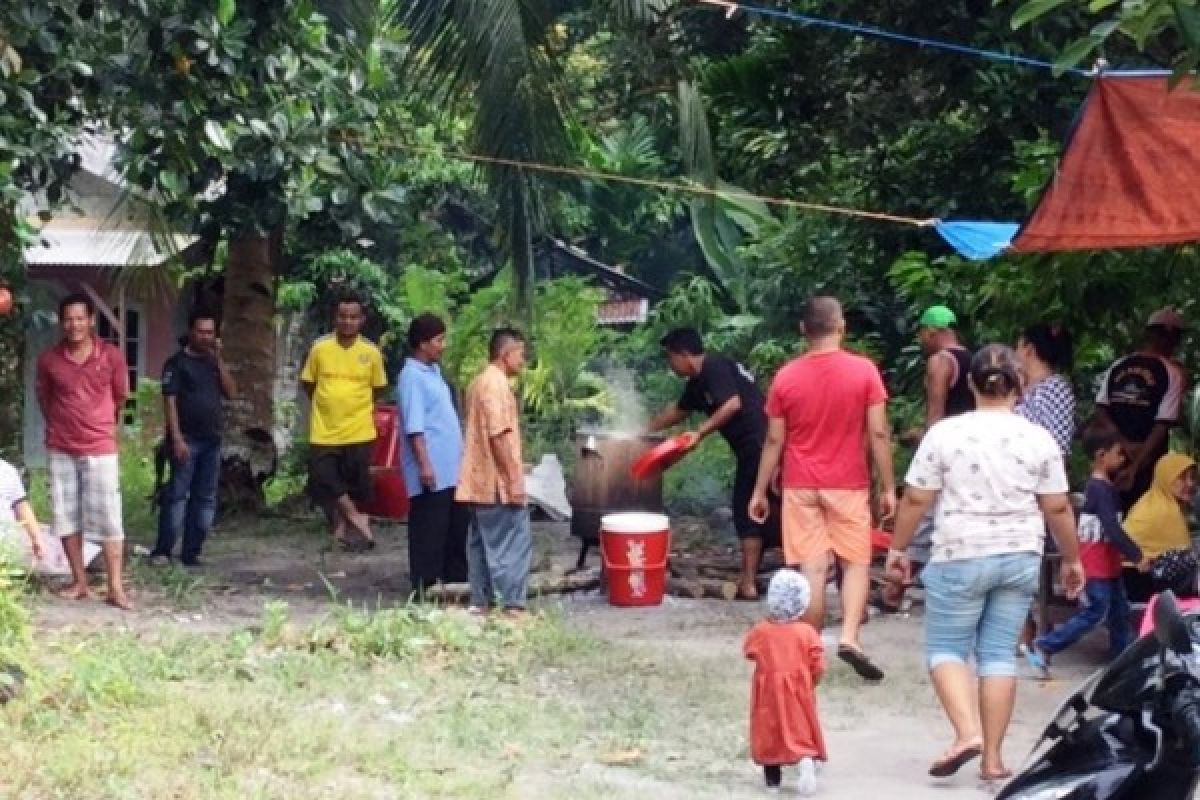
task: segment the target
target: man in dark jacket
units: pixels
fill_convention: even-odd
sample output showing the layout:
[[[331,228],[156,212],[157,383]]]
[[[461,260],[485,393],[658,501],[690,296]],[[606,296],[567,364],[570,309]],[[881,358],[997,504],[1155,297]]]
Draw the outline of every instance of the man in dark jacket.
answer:
[[[215,315],[197,310],[190,317],[186,344],[165,364],[161,383],[167,432],[165,443],[171,466],[171,476],[161,500],[157,543],[151,555],[152,564],[169,564],[176,540],[183,534],[181,561],[186,566],[199,566],[202,546],[215,518],[220,461],[223,400],[233,399],[237,388],[222,358]]]

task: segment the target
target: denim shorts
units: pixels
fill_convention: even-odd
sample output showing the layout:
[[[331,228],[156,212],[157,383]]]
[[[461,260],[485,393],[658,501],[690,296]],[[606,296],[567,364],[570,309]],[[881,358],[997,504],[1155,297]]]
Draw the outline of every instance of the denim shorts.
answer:
[[[1020,632],[1028,616],[1039,582],[1041,555],[1032,551],[969,559],[935,562],[928,565],[921,575],[926,591],[926,653],[930,670],[944,663],[967,663],[973,655],[979,677],[1004,677],[1016,675],[1016,650]]]

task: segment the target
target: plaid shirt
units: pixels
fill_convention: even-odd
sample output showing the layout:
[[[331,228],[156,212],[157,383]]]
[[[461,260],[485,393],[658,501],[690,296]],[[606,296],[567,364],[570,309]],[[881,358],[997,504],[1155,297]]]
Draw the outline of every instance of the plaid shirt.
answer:
[[[1031,387],[1016,406],[1016,413],[1050,432],[1065,457],[1069,453],[1075,430],[1075,401],[1071,385],[1062,375],[1054,374]]]

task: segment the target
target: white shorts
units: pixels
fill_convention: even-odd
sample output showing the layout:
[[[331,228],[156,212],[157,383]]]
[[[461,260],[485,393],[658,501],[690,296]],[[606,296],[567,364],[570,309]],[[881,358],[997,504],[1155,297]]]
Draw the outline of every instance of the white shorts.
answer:
[[[89,541],[115,541],[124,539],[119,478],[118,456],[114,454],[97,456],[73,456],[49,451],[50,492],[53,511],[53,532],[61,538],[82,532]]]

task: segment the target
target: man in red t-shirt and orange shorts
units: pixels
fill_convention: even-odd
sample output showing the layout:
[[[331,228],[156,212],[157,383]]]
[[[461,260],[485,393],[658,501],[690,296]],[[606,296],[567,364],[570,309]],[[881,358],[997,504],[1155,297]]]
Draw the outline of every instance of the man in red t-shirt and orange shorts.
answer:
[[[839,302],[831,297],[813,297],[805,307],[803,326],[809,345],[807,352],[783,367],[775,377],[767,397],[768,434],[749,511],[753,520],[764,519],[768,510],[767,489],[781,462],[783,495],[782,534],[786,564],[802,568],[814,590],[807,618],[820,630],[825,618],[825,593],[830,553],[839,560],[844,576],[841,590],[843,619],[838,655],[866,680],[881,681],[884,673],[866,655],[858,637],[869,594],[871,510],[869,498],[871,479],[866,457],[868,446],[880,481],[880,515],[885,519],[893,515],[896,503],[890,435],[886,412],[887,393],[876,365],[866,358],[841,349],[846,325]]]

